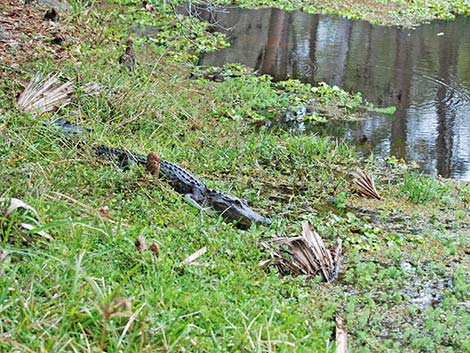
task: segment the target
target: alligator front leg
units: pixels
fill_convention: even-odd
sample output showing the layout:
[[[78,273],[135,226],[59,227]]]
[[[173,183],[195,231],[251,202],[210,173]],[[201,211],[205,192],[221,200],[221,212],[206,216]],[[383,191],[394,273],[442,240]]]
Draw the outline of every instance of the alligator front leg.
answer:
[[[207,200],[207,195],[208,189],[204,186],[206,185],[202,185],[202,187],[194,187],[191,193],[185,193],[184,196],[189,203],[195,207],[202,211],[207,211],[211,209],[210,205],[208,205]],[[209,207],[204,207],[204,206],[208,206]]]
[[[202,206],[197,200],[197,196],[196,198],[194,194],[192,194],[188,193],[184,195],[185,199],[193,206],[197,208],[202,211],[206,211],[207,209]]]

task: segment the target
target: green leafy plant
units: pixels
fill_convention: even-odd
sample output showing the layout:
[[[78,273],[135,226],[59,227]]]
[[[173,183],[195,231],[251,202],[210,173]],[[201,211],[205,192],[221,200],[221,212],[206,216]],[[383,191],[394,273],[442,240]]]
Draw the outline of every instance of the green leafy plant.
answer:
[[[399,191],[408,196],[409,200],[415,203],[425,203],[430,201],[441,202],[447,199],[443,197],[450,192],[450,188],[440,181],[429,176],[414,172],[405,172],[403,175],[403,183]]]

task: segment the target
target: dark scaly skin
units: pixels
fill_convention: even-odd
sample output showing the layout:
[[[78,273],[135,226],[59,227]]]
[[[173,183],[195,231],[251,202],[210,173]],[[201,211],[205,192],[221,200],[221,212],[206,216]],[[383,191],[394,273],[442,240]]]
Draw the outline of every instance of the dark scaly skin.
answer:
[[[253,211],[249,206],[246,200],[241,199],[221,192],[216,190],[208,190],[207,194],[205,194],[205,202],[216,211],[222,215],[226,219],[236,221],[238,225],[244,228],[250,227],[253,223],[258,224],[269,225],[272,223],[270,219],[262,216]]]
[[[210,189],[200,180],[196,176],[185,169],[175,164],[163,160],[159,160],[159,173],[177,192],[182,194],[195,206],[201,209],[205,206],[209,206],[228,220],[237,222],[237,225],[244,228],[251,226],[253,223],[258,224],[271,225],[271,220],[258,214],[251,209],[246,201],[219,191]],[[148,163],[147,156],[127,150],[104,146],[91,146],[97,157],[114,161],[121,169],[127,169],[136,164],[147,166]],[[76,125],[62,119],[58,119],[52,124],[70,134],[82,134],[92,131],[79,125]],[[85,140],[83,144],[88,145]]]
[[[246,201],[219,191],[210,189],[199,179],[196,176],[185,169],[173,163],[162,160],[160,160],[160,175],[179,193],[185,195],[188,200],[195,206],[201,209],[205,206],[209,206],[228,220],[237,222],[238,225],[244,228],[250,227],[253,223],[258,224],[271,225],[271,220],[258,214],[251,209]],[[126,169],[135,164],[147,165],[147,156],[126,150],[103,146],[92,147],[98,157],[115,161],[119,167]]]

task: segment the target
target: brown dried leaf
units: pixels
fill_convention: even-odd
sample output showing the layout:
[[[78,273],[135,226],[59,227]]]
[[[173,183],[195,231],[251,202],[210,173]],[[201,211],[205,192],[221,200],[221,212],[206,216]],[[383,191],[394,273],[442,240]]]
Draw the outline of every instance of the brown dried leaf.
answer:
[[[259,263],[260,266],[275,265],[282,274],[287,274],[306,275],[310,277],[321,274],[325,281],[331,282],[335,278],[339,271],[341,258],[341,240],[338,239],[336,248],[330,250],[326,248],[322,239],[308,221],[302,223],[302,236],[298,237],[284,238],[275,237],[269,242],[262,243],[263,248],[271,250],[271,259]]]
[[[103,206],[99,209],[99,214],[103,217],[107,218],[111,218],[110,215],[110,211],[109,206],[105,206],[107,205]]]
[[[354,184],[356,187],[358,193],[364,196],[381,200],[381,197],[376,190],[373,177],[368,175],[360,169],[358,168],[356,172],[357,173],[353,173],[354,178],[355,176]]]
[[[160,252],[160,249],[158,245],[154,243],[152,243],[149,248],[149,250],[153,252],[156,257],[158,257]]]

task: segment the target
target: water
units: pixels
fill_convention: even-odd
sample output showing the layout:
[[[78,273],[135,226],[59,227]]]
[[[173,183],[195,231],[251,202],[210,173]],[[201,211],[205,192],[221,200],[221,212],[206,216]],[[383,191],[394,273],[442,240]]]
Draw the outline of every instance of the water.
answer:
[[[299,11],[287,12],[275,9],[244,10],[237,8],[228,8],[201,14],[214,23],[214,29],[227,33],[232,46],[218,52],[202,55],[199,64],[220,66],[226,63],[241,63],[273,76],[275,80],[297,78],[305,82],[317,83],[323,81],[349,90],[362,92],[364,97],[378,106],[396,105],[397,109],[394,119],[378,115],[372,116],[358,123],[347,125],[345,135],[353,139],[367,139],[366,149],[382,157],[394,156],[410,161],[417,161],[425,172],[455,179],[470,180],[470,18],[459,18],[451,22],[436,21],[413,30],[376,26],[360,21],[352,21],[336,17],[306,14]]]

